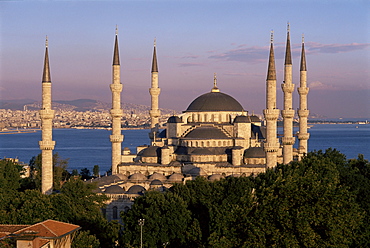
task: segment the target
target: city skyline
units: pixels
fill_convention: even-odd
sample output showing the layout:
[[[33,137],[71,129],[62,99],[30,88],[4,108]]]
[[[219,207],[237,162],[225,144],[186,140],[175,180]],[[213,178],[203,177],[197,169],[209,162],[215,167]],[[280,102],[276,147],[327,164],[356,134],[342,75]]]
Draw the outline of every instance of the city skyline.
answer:
[[[369,5],[364,1],[335,1],[299,1],[230,1],[62,1],[18,2],[2,1],[1,5],[1,76],[0,91],[1,99],[18,99],[27,98],[41,100],[41,78],[46,34],[49,40],[49,57],[54,100],[72,100],[80,98],[96,99],[107,102],[111,101],[110,83],[115,29],[117,24],[121,64],[122,102],[150,105],[150,72],[154,38],[156,38],[159,75],[159,85],[161,92],[159,104],[160,108],[170,108],[183,111],[197,96],[210,91],[213,85],[213,73],[217,73],[218,85],[221,91],[236,98],[248,112],[261,114],[265,106],[265,91],[270,35],[270,30],[274,30],[274,44],[277,72],[278,108],[282,110],[282,99],[281,84],[283,80],[284,56],[287,27],[289,21],[293,60],[293,82],[297,88],[299,84],[299,71],[301,40],[304,32],[307,63],[308,84],[310,88],[308,107],[312,113],[329,117],[370,117],[369,53]],[[298,94],[295,88],[293,106],[295,110],[298,106]]]

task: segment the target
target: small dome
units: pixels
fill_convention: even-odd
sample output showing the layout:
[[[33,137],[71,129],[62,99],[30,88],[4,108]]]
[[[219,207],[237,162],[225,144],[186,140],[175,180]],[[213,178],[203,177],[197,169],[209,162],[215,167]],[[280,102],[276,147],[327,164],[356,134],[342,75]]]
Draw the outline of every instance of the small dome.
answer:
[[[183,178],[184,178],[182,174],[178,173],[172,173],[174,174],[170,175],[168,179],[171,181],[178,182],[180,181],[181,182]]]
[[[202,139],[223,139],[228,138],[226,134],[222,131],[219,129],[215,127],[199,127],[189,132],[189,133],[184,137],[193,139],[195,138]]]
[[[221,180],[223,177],[222,175],[218,174],[214,174],[208,177],[210,178],[207,178],[211,181]]]
[[[163,174],[157,173],[152,174],[149,178],[149,179],[153,180],[157,180],[155,179],[163,181],[167,179],[166,178]]]
[[[129,194],[142,194],[146,191],[144,187],[140,185],[133,185],[133,187],[132,185],[126,193]]]
[[[234,123],[249,123],[251,122],[249,117],[247,116],[238,116],[234,119]]]
[[[104,193],[109,194],[123,194],[125,192],[124,189],[117,185],[111,185],[113,186],[109,186],[108,189],[107,187]]]
[[[239,102],[232,97],[224,93],[218,92],[209,92],[198,97],[190,104],[185,112],[198,112],[219,111],[223,111],[242,112],[243,108]]]
[[[128,177],[126,175],[122,174],[114,174],[121,179],[123,181],[129,180],[128,179]]]
[[[182,123],[181,117],[180,119],[178,116],[171,116],[170,118],[169,116],[167,123]]]
[[[265,152],[263,148],[261,147],[252,147],[250,148],[245,150],[244,155],[245,158],[265,158]]]
[[[140,151],[138,155],[142,157],[158,157],[160,154],[160,147],[156,146],[151,146],[149,147],[144,149]]]
[[[143,174],[139,173],[136,173],[130,176],[130,180],[143,181],[147,180],[147,176],[146,178]]]
[[[252,115],[251,117],[250,115],[251,122],[261,122],[260,118],[258,116],[254,115]]]
[[[162,186],[163,184],[160,180],[156,179],[154,180],[149,184],[152,186]]]

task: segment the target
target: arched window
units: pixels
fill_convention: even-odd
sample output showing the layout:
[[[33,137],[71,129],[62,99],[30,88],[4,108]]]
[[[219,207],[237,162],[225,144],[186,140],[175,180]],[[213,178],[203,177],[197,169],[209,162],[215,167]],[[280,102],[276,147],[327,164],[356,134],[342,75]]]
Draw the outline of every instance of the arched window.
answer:
[[[114,206],[113,209],[113,217],[111,218],[115,219],[118,219],[118,210],[117,206]]]

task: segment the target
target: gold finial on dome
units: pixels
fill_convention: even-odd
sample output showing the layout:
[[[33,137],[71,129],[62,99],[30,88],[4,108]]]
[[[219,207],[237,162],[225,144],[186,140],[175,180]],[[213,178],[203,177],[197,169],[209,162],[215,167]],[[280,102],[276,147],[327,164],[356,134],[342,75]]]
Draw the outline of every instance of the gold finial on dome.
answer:
[[[217,86],[217,75],[218,74],[214,73],[214,85],[211,91],[212,92],[220,92],[220,91]]]

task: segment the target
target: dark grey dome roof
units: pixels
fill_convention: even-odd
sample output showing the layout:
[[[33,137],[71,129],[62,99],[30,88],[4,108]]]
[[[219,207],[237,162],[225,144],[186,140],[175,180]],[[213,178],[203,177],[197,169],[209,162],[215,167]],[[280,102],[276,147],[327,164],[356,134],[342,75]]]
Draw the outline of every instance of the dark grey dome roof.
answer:
[[[182,123],[181,117],[180,119],[178,116],[172,116],[170,117],[169,117],[167,122],[170,123]]]
[[[106,188],[105,193],[110,194],[123,194],[125,192],[124,189],[117,185],[111,185],[113,186],[108,186],[110,187]]]
[[[184,137],[188,138],[192,138],[207,139],[223,139],[228,138],[225,133],[220,130],[220,129],[213,127],[198,127],[190,132]]]
[[[212,153],[209,149],[205,148],[198,148],[194,149],[191,153],[193,155],[214,155],[214,153]]]
[[[238,116],[234,119],[234,123],[249,123],[251,122],[249,117],[247,116]]]
[[[253,116],[250,116],[251,121],[254,122],[260,122],[261,121],[259,117],[255,115],[251,115]]]
[[[160,147],[156,146],[151,146],[147,148],[146,148],[141,151],[140,151],[138,155],[144,157],[158,157],[160,154]]]
[[[182,181],[183,177],[184,178],[182,174],[178,173],[172,173],[174,174],[170,175],[168,179],[171,181]]]
[[[232,97],[224,93],[218,92],[209,92],[198,97],[190,104],[185,112],[193,112],[216,111],[236,111],[240,112],[243,111],[243,108],[239,102]]]
[[[158,186],[158,185],[162,186],[163,184],[160,180],[156,179],[154,180],[149,184],[152,186]]]
[[[139,185],[133,185],[133,187],[132,185],[126,193],[129,194],[140,194],[144,193],[145,189],[143,186]]]
[[[246,150],[245,149],[244,156],[246,158],[263,158],[265,157],[265,153],[263,148],[261,147],[252,147],[250,148]]]

